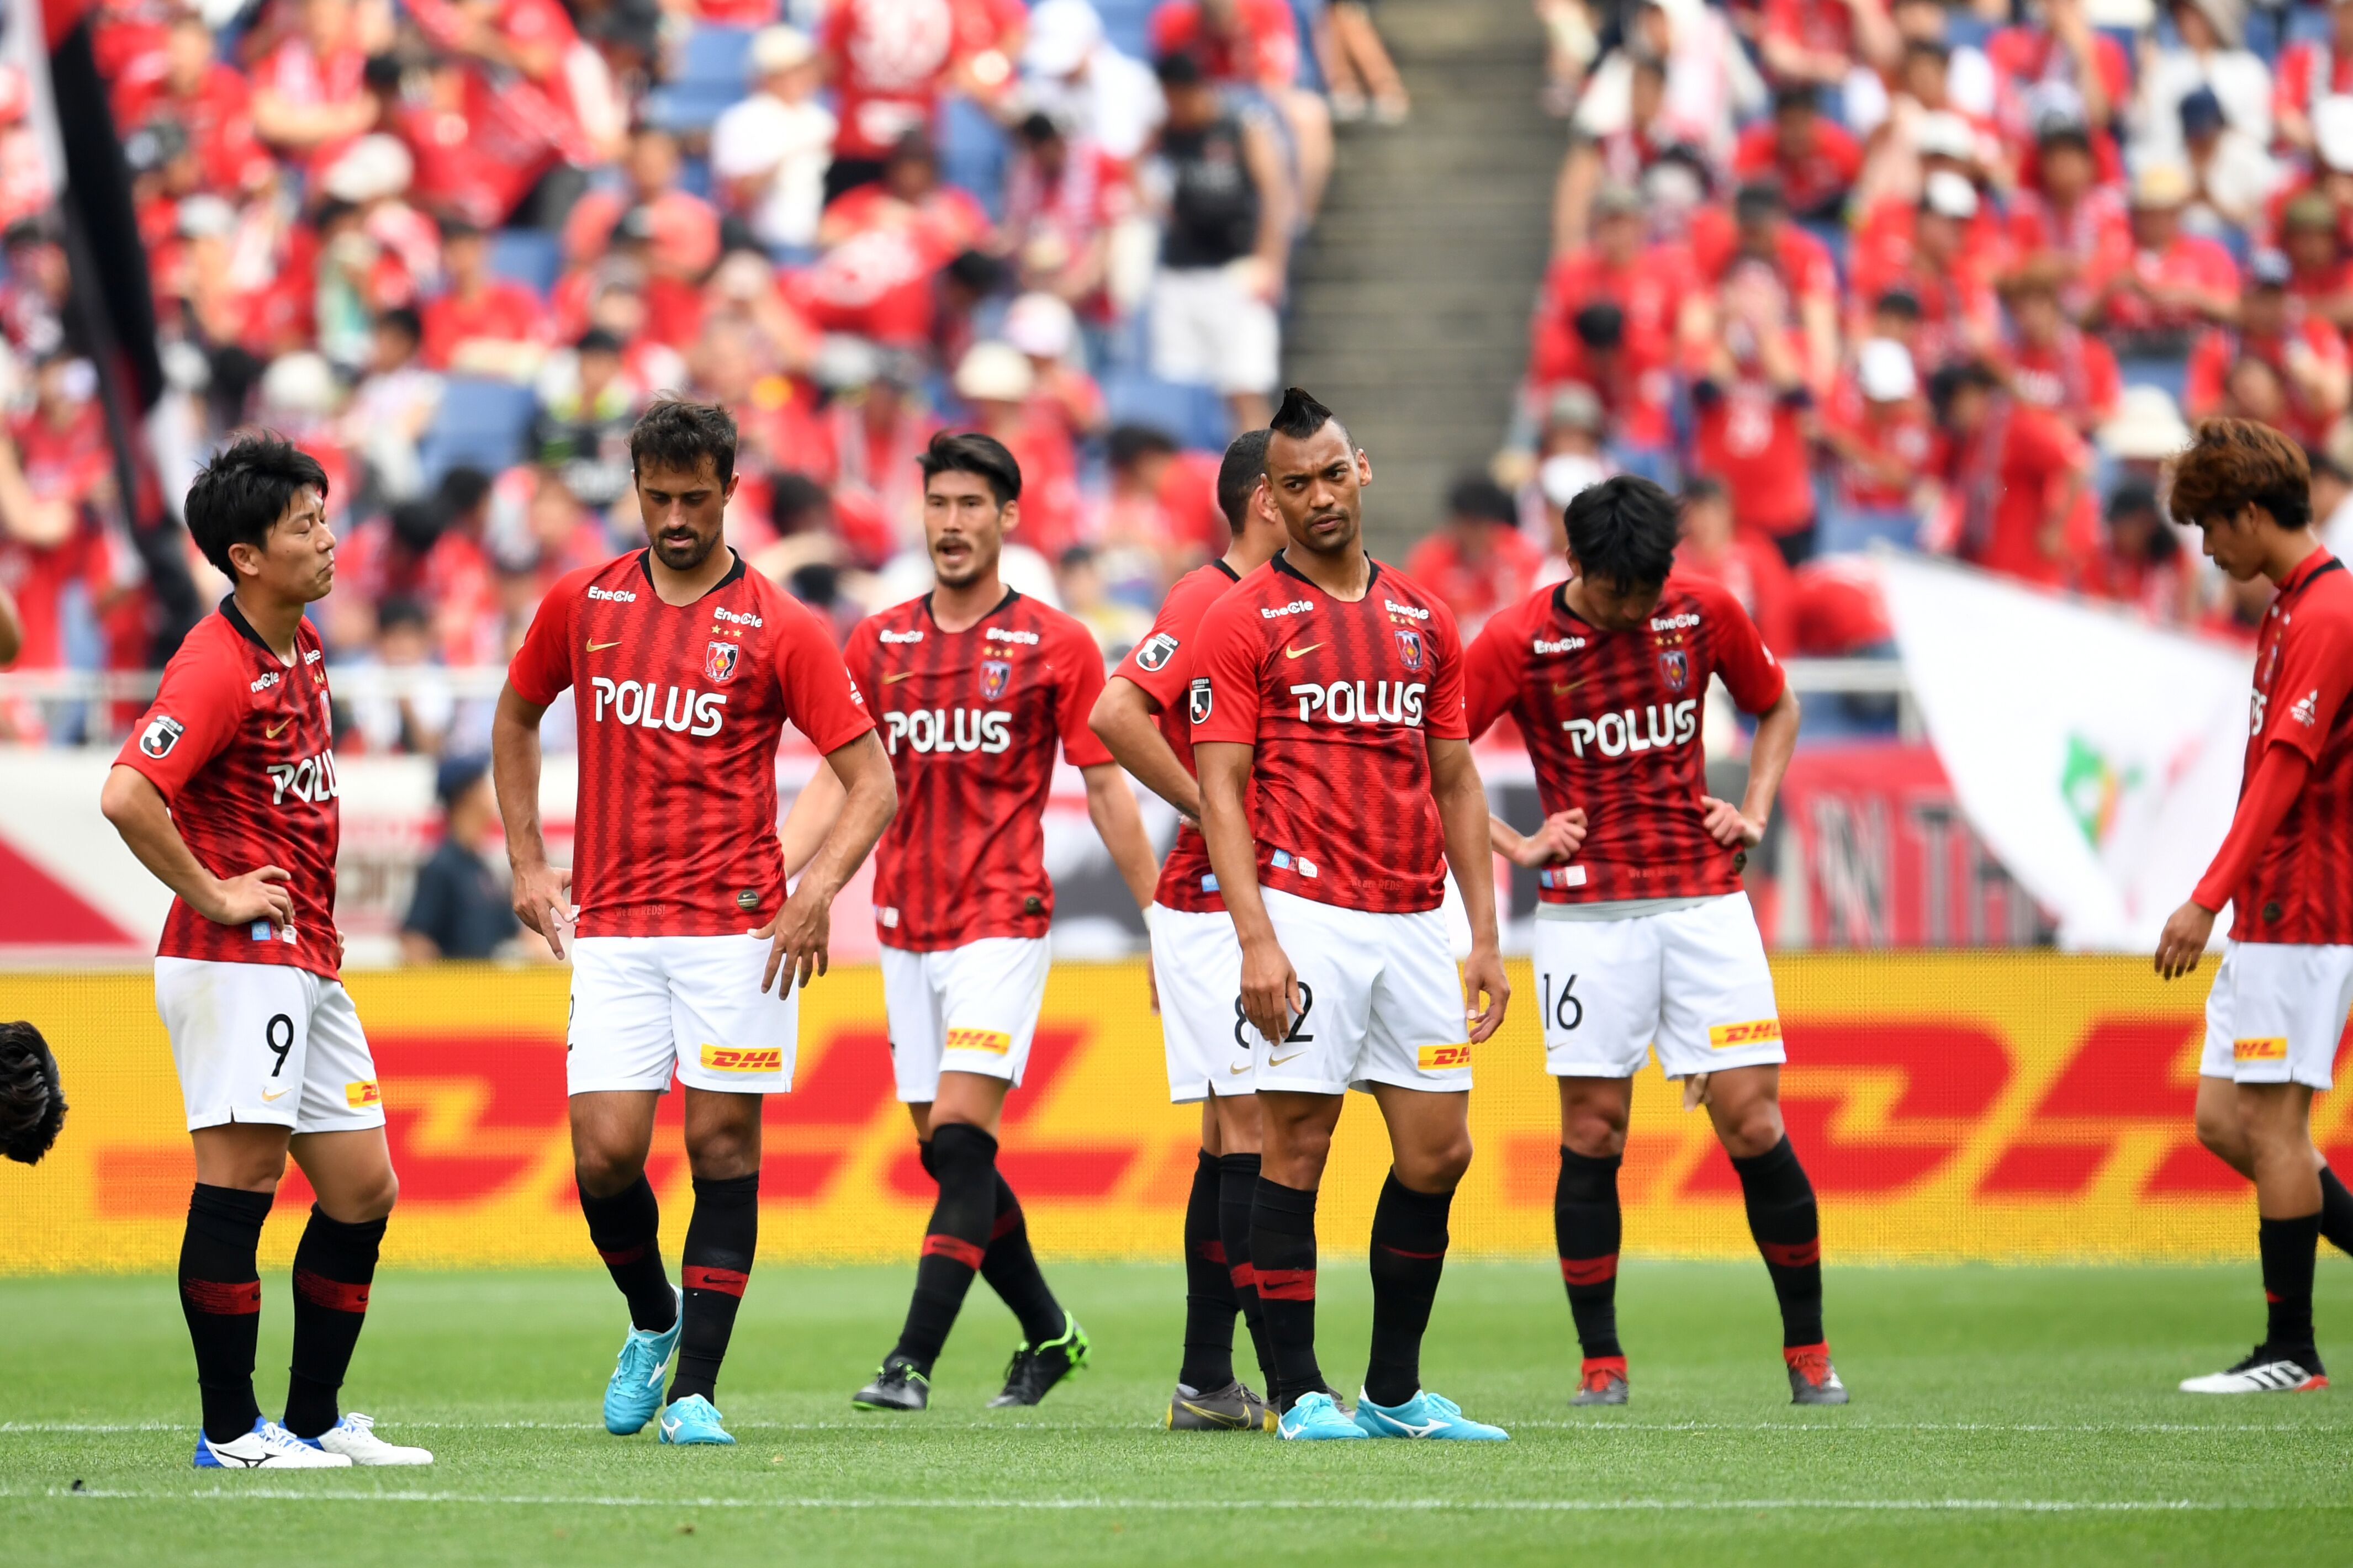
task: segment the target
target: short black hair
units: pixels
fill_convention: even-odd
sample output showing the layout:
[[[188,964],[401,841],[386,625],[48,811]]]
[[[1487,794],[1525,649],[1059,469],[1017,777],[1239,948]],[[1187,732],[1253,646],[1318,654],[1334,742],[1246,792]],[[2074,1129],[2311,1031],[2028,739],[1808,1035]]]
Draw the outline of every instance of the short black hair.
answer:
[[[1148,457],[1175,455],[1179,449],[1178,443],[1166,431],[1155,426],[1138,423],[1129,423],[1113,426],[1106,440],[1107,460],[1113,469],[1124,471]]]
[[[633,428],[628,438],[633,472],[642,472],[650,463],[691,474],[697,473],[705,456],[712,459],[714,475],[723,486],[733,476],[739,434],[734,417],[723,405],[669,397],[653,402]]]
[[[1303,388],[1293,386],[1286,388],[1281,404],[1270,422],[1270,430],[1293,439],[1303,439],[1313,436],[1335,417],[1333,411]]]
[[[450,468],[443,475],[436,491],[435,500],[442,511],[445,522],[465,516],[482,505],[491,493],[494,481],[489,472],[470,464],[460,464]]]
[[[376,618],[378,634],[399,626],[430,628],[431,617],[425,605],[414,597],[403,595],[390,595],[383,599],[377,606]]]
[[[37,1163],[56,1142],[68,1108],[56,1059],[39,1030],[29,1021],[0,1022],[0,1155],[26,1165]]]
[[[1820,106],[1817,88],[1809,83],[1785,82],[1775,89],[1772,94],[1772,111],[1776,116],[1792,110],[1802,110],[1809,113],[1818,112]]]
[[[1929,376],[1926,389],[1933,414],[1937,420],[1942,421],[1961,392],[1971,389],[1991,392],[2001,384],[1999,377],[1982,362],[1972,360],[1944,365]]]
[[[832,496],[826,487],[805,473],[787,471],[776,474],[771,480],[769,517],[779,534],[791,535],[822,521],[832,506]]]
[[[1208,79],[1200,59],[1189,51],[1179,50],[1161,57],[1155,64],[1155,78],[1163,88],[1183,88],[1199,85]]]
[[[1743,225],[1755,223],[1787,213],[1788,207],[1786,195],[1778,181],[1771,178],[1760,178],[1743,184],[1736,193],[1734,204],[1736,221]]]
[[[1266,449],[1271,434],[1268,428],[1261,427],[1244,431],[1231,440],[1220,463],[1216,488],[1218,504],[1229,527],[1237,535],[1242,531],[1250,498],[1264,476]]]
[[[378,314],[375,323],[377,329],[390,328],[404,334],[413,344],[421,342],[423,331],[420,313],[409,305],[396,305],[385,309]]]
[[[1621,345],[1624,336],[1624,315],[1622,307],[1612,301],[1600,299],[1583,306],[1573,315],[1572,325],[1577,339],[1587,348],[1600,351],[1614,350]]]
[[[1584,575],[1622,590],[1654,587],[1663,584],[1672,569],[1681,520],[1675,500],[1657,483],[1631,475],[1619,475],[1580,491],[1566,507],[1565,521],[1569,549]]]
[[[1447,494],[1447,510],[1450,517],[1471,517],[1514,526],[1518,523],[1518,510],[1513,496],[1490,476],[1476,471],[1461,474],[1451,482]]]
[[[228,555],[231,545],[242,542],[263,550],[270,529],[285,516],[298,492],[308,488],[326,496],[329,482],[321,463],[273,432],[257,431],[237,437],[200,470],[185,498],[184,514],[190,534],[207,561],[234,582],[236,574]]]
[[[1713,475],[1696,474],[1687,479],[1683,489],[1681,500],[1684,508],[1726,499],[1727,491],[1723,482]]]
[[[965,472],[982,478],[988,485],[999,509],[1019,498],[1022,483],[1018,463],[1003,443],[983,433],[942,431],[934,435],[918,461],[925,481],[944,472]]]

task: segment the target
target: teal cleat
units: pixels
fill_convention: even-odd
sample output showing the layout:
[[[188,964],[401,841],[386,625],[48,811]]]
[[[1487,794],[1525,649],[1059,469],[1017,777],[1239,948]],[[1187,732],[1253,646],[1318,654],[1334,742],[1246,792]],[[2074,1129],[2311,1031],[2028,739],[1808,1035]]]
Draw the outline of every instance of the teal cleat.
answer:
[[[1303,1394],[1279,1420],[1276,1432],[1282,1440],[1340,1440],[1363,1438],[1367,1434],[1341,1412],[1330,1395],[1319,1392]]]
[[[682,1327],[682,1295],[681,1291],[679,1314],[669,1330],[654,1332],[632,1329],[624,1342],[606,1393],[603,1414],[607,1431],[617,1436],[632,1435],[643,1429],[661,1407],[668,1364]]]
[[[1460,1406],[1447,1398],[1423,1391],[1417,1393],[1413,1399],[1396,1406],[1379,1406],[1361,1393],[1353,1421],[1366,1436],[1376,1437],[1483,1441],[1506,1441],[1510,1436],[1504,1429],[1463,1418]]]
[[[662,1411],[659,1425],[659,1442],[667,1445],[707,1445],[733,1446],[735,1439],[723,1428],[721,1413],[703,1396],[697,1394],[674,1403]]]

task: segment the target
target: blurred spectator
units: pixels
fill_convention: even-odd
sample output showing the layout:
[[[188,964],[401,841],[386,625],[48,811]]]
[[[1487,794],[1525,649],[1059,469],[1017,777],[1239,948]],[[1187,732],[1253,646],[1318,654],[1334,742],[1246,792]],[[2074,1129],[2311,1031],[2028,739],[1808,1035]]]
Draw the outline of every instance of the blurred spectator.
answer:
[[[296,13],[296,24],[255,67],[251,110],[254,128],[264,141],[281,151],[307,159],[313,171],[322,171],[343,147],[375,125],[378,102],[363,89],[368,47],[362,36],[360,8],[350,0],[298,0],[283,9]]]
[[[2339,233],[2337,211],[2327,197],[2317,191],[2306,191],[2284,204],[2282,211],[2282,247],[2291,262],[2290,290],[2307,310],[2341,328],[2353,324],[2353,262],[2348,262]]]
[[[745,216],[754,236],[781,255],[796,257],[814,249],[837,126],[833,113],[815,100],[821,83],[821,66],[812,41],[796,27],[777,26],[764,28],[753,38],[748,62],[754,90],[723,112],[712,127],[710,153],[713,176],[729,209]]]
[[[1114,311],[1111,289],[1115,230],[1134,211],[1134,193],[1124,166],[1097,143],[1073,142],[1055,120],[1040,110],[1027,116],[1016,129],[1016,153],[1008,174],[1004,237],[1021,288],[1047,291],[1097,322],[1110,321]]]
[[[1792,566],[1809,557],[1815,545],[1818,526],[1806,432],[1813,398],[1807,384],[1802,340],[1788,320],[1787,292],[1767,261],[1752,258],[1736,263],[1720,290],[1721,336],[1705,349],[1692,390],[1696,420],[1694,446],[1698,472],[1721,480],[1733,497],[1736,524],[1772,538]]]
[[[445,760],[437,770],[436,791],[443,814],[441,841],[417,870],[415,890],[400,931],[401,958],[409,965],[450,961],[483,961],[498,955],[521,935],[522,927],[512,908],[507,881],[494,866],[490,852],[498,836],[499,816],[486,758],[472,756]]]
[[[1733,506],[1723,483],[1703,477],[1686,486],[1683,493],[1683,537],[1674,560],[1677,572],[1715,581],[1743,605],[1769,648],[1785,658],[1791,650],[1791,605],[1793,580],[1788,564],[1767,539],[1736,527]]]
[[[1152,611],[1120,600],[1108,592],[1097,551],[1082,543],[1066,546],[1057,558],[1056,579],[1063,610],[1086,624],[1107,659],[1121,659],[1151,629]]]
[[[1179,56],[1194,60],[1212,83],[1223,85],[1237,98],[1254,100],[1274,110],[1281,119],[1299,212],[1309,222],[1318,211],[1331,170],[1334,153],[1329,104],[1321,96],[1299,85],[1302,53],[1297,21],[1287,0],[1161,0],[1151,14],[1149,35],[1153,55],[1162,62]],[[1160,79],[1166,94],[1170,85],[1164,70]]]
[[[422,491],[424,481],[417,445],[435,421],[444,391],[443,379],[422,362],[423,326],[417,310],[402,305],[382,312],[373,324],[373,356],[344,412],[340,433],[340,444],[360,455],[364,474],[362,488],[372,503],[385,504],[410,500]]]
[[[2097,544],[2097,504],[2090,486],[2092,458],[2087,447],[2053,413],[2020,403],[2001,390],[1996,374],[1979,362],[1946,366],[1929,380],[1930,399],[1943,439],[1932,470],[1944,493],[1929,531],[1935,542],[1987,569],[2049,586],[2070,586],[2090,574]]]
[[[2135,112],[2135,153],[2141,161],[2157,162],[2183,158],[2188,101],[2202,94],[2224,121],[2259,151],[2271,145],[2273,84],[2265,63],[2244,46],[2245,0],[2172,0],[2167,8],[2176,42],[2153,48],[2144,65]]]
[[[2242,230],[2261,217],[2265,202],[2278,184],[2278,170],[2261,142],[2246,131],[2227,122],[2221,104],[2210,89],[2200,87],[2182,98],[2179,109],[2184,156],[2196,191],[2184,220],[2194,229],[2218,235]]]
[[[1841,218],[1849,193],[1862,169],[1862,150],[1852,133],[1820,112],[1818,89],[1792,79],[1774,89],[1772,119],[1752,125],[1739,136],[1732,163],[1732,174],[1744,182],[1769,178],[1778,181],[1792,213],[1804,221],[1832,222]],[[1849,0],[1800,0],[1800,5],[1785,5],[1777,0],[1773,10],[1843,11]],[[1858,10],[1873,7],[1877,0],[1852,0]]]
[[[1778,83],[1817,89],[1841,88],[1852,73],[1894,67],[1900,47],[1899,36],[1881,0],[1764,0],[1758,52],[1767,72]]]
[[[1030,12],[1022,64],[1026,99],[1032,113],[1043,115],[1074,141],[1092,145],[1107,157],[1124,165],[1144,153],[1165,116],[1165,105],[1158,83],[1151,68],[1122,52],[1106,39],[1101,17],[1089,0],[1040,0]]]
[[[1168,582],[1229,547],[1229,528],[1216,499],[1217,454],[1184,452],[1166,432],[1146,426],[1123,425],[1111,430],[1107,443],[1110,486],[1095,536],[1108,548],[1146,549],[1161,554]]]
[[[940,277],[960,255],[996,243],[987,215],[969,194],[941,183],[936,154],[919,132],[892,147],[879,179],[860,184],[831,202],[820,220],[819,237],[826,253],[807,278],[803,299],[811,319],[820,330],[852,333],[902,348],[919,349],[934,337]]]
[[[2198,584],[2196,574],[2179,538],[2162,515],[2154,485],[2137,478],[2118,485],[2107,500],[2103,549],[2094,571],[2084,584],[2089,593],[2134,607],[2143,616],[2158,625],[2179,625],[2194,618]]]
[[[1443,599],[1452,610],[1466,637],[1472,637],[1492,616],[1520,602],[1534,587],[1542,551],[1520,531],[1518,507],[1510,492],[1482,473],[1459,475],[1449,488],[1442,527],[1423,538],[1405,558],[1406,574]]]
[[[1328,84],[1332,118],[1341,121],[1354,121],[1368,116],[1382,125],[1401,125],[1410,114],[1410,98],[1375,25],[1370,0],[1333,0],[1318,39],[1323,72]]]
[[[616,505],[630,489],[628,435],[649,392],[625,370],[620,339],[604,327],[590,327],[570,349],[551,356],[537,381],[538,410],[533,437],[540,462],[557,465],[566,486],[585,505],[602,513]]]
[[[2125,205],[2112,187],[2101,183],[2089,132],[2078,121],[2056,120],[2039,133],[2033,184],[2022,185],[2011,197],[2008,237],[2018,254],[2055,270],[2061,300],[2070,314],[2079,314],[2089,304],[2099,281],[2129,266],[2135,239]]]
[[[2130,220],[2135,250],[2098,288],[2089,311],[2093,323],[2103,326],[2121,357],[2179,358],[2197,328],[2234,316],[2239,286],[2238,268],[2227,251],[2212,238],[2185,232],[2181,214],[2192,193],[2189,176],[2179,163],[2156,163],[2142,169],[2133,181]]]
[[[425,362],[435,369],[520,381],[528,381],[543,363],[551,339],[551,324],[542,301],[527,287],[496,277],[490,269],[490,239],[478,226],[452,218],[442,226],[442,260],[449,282],[446,292],[426,304],[422,314]]]
[[[2291,153],[2312,151],[2315,144],[2314,117],[2317,105],[2329,95],[2353,92],[2353,0],[2329,0],[2327,36],[2290,42],[2281,53],[2272,79],[2272,112],[2275,140],[2280,148]]]
[[[2235,325],[2210,327],[2198,340],[2189,357],[2183,402],[2191,420],[2221,416],[2253,418],[2275,426],[2306,447],[2323,446],[2333,425],[2346,411],[2353,381],[2348,376],[2346,338],[2335,326],[2309,313],[2289,289],[2294,269],[2284,255],[2267,250],[2257,255],[2250,265]]]
[[[1644,455],[1628,465],[1662,470],[1672,441],[1672,374],[1678,319],[1695,286],[1687,247],[1672,242],[1645,244],[1641,198],[1630,188],[1611,185],[1598,194],[1592,205],[1592,242],[1558,256],[1548,269],[1538,304],[1529,376],[1539,397],[1565,383],[1588,386],[1602,403],[1620,448]]]
[[[1909,343],[1910,353],[1928,372],[1957,359],[1987,357],[1995,350],[2000,330],[2000,309],[1984,268],[1968,247],[1968,235],[1979,212],[1978,194],[1965,177],[1948,170],[1936,170],[1926,178],[1908,243],[1885,243],[1856,260],[1852,282],[1857,299],[1874,299],[1899,289],[1920,306],[1919,324]],[[1856,321],[1851,329],[1859,334],[1866,324]]]
[[[2065,265],[2045,252],[2004,279],[2003,297],[2009,311],[2010,336],[2002,352],[2011,394],[2021,403],[2054,411],[2080,434],[2087,434],[2114,413],[2121,391],[2116,355],[2099,337],[2074,325],[2060,303]]]
[[[371,656],[338,662],[342,667],[401,672],[412,681],[400,696],[375,694],[347,701],[352,733],[365,751],[437,755],[456,712],[455,696],[448,685],[430,673],[436,660],[432,618],[424,605],[414,599],[394,597],[376,605],[375,639]]]
[[[1822,424],[1822,437],[1836,458],[1836,506],[1828,520],[1823,547],[1833,552],[1861,550],[1877,540],[1909,546],[1919,531],[1915,495],[1931,457],[1932,426],[1912,356],[1901,343],[1876,337],[1862,343],[1852,375],[1839,384]]]
[[[2116,412],[2095,431],[2098,450],[2127,479],[2138,478],[2156,484],[2163,464],[2179,455],[2189,443],[2192,436],[2172,396],[2162,388],[2152,385],[2127,386],[2119,396]]]
[[[839,0],[828,9],[818,41],[837,98],[839,128],[823,189],[827,201],[884,176],[884,159],[913,137],[927,144],[934,132],[942,95],[952,87],[983,103],[995,102],[1012,82],[1012,50],[1025,19],[1022,0]]]

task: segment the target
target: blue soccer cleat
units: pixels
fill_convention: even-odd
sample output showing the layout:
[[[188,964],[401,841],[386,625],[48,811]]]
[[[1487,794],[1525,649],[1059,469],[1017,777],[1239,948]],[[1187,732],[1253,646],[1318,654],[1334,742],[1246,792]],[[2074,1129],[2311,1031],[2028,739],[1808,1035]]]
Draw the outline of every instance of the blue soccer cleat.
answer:
[[[682,1327],[682,1292],[678,1294],[679,1312],[670,1330],[655,1332],[631,1329],[620,1351],[604,1400],[604,1422],[608,1432],[624,1436],[642,1430],[661,1407],[668,1364]]]
[[[1366,1434],[1341,1412],[1332,1397],[1318,1391],[1303,1395],[1278,1421],[1277,1431],[1282,1440],[1341,1440],[1363,1438]]]
[[[1360,1393],[1354,1421],[1366,1436],[1377,1437],[1484,1441],[1505,1441],[1510,1435],[1501,1428],[1466,1419],[1454,1401],[1423,1391],[1406,1403],[1394,1406],[1380,1406]]]
[[[326,1451],[294,1436],[277,1423],[259,1417],[249,1431],[227,1443],[216,1443],[200,1432],[193,1455],[193,1467],[237,1469],[349,1468],[353,1461],[343,1454]]]
[[[667,1445],[734,1445],[735,1439],[723,1428],[721,1413],[703,1396],[697,1394],[671,1404],[660,1413],[658,1442]]]

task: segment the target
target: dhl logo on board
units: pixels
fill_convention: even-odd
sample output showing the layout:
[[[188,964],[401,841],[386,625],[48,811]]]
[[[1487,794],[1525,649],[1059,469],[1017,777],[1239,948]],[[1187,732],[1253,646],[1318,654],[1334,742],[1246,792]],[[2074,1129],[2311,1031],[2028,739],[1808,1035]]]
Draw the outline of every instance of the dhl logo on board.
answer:
[[[2253,1210],[2246,1184],[2195,1143],[2190,1128],[2208,969],[2168,988],[2137,959],[2020,954],[1789,957],[1777,961],[1785,1115],[1821,1201],[1828,1258],[1841,1259],[2239,1258]],[[371,1040],[402,1194],[385,1247],[394,1261],[482,1265],[590,1261],[572,1187],[565,1098],[565,972],[448,968],[349,977]],[[1040,1249],[1060,1257],[1164,1258],[1176,1247],[1195,1163],[1198,1109],[1171,1106],[1141,964],[1057,966],[1021,1088],[1008,1100],[998,1164],[1021,1194]],[[0,1017],[33,1017],[57,1046],[72,1109],[58,1150],[39,1167],[0,1166],[0,1270],[169,1268],[175,1256],[193,1171],[180,1100],[146,975],[0,975]],[[912,1258],[935,1194],[893,1090],[878,972],[844,967],[805,993],[795,1092],[766,1101],[762,1258],[784,1263]],[[1537,1036],[1533,978],[1521,967],[1506,1026],[1479,1048],[1470,1107],[1477,1154],[1451,1220],[1458,1252],[1551,1258],[1558,1103]],[[1707,1126],[1651,1068],[1639,1086],[1621,1182],[1629,1253],[1750,1257],[1738,1184]],[[1362,1248],[1388,1157],[1378,1115],[1360,1098],[1343,1115],[1319,1209],[1321,1237],[1335,1256]],[[649,1175],[666,1202],[685,1202],[690,1185],[674,1094],[663,1100]],[[2342,1168],[2353,1168],[2353,1120],[2332,1094],[2316,1101],[2315,1135]],[[290,1257],[309,1189],[290,1173],[264,1253]]]

